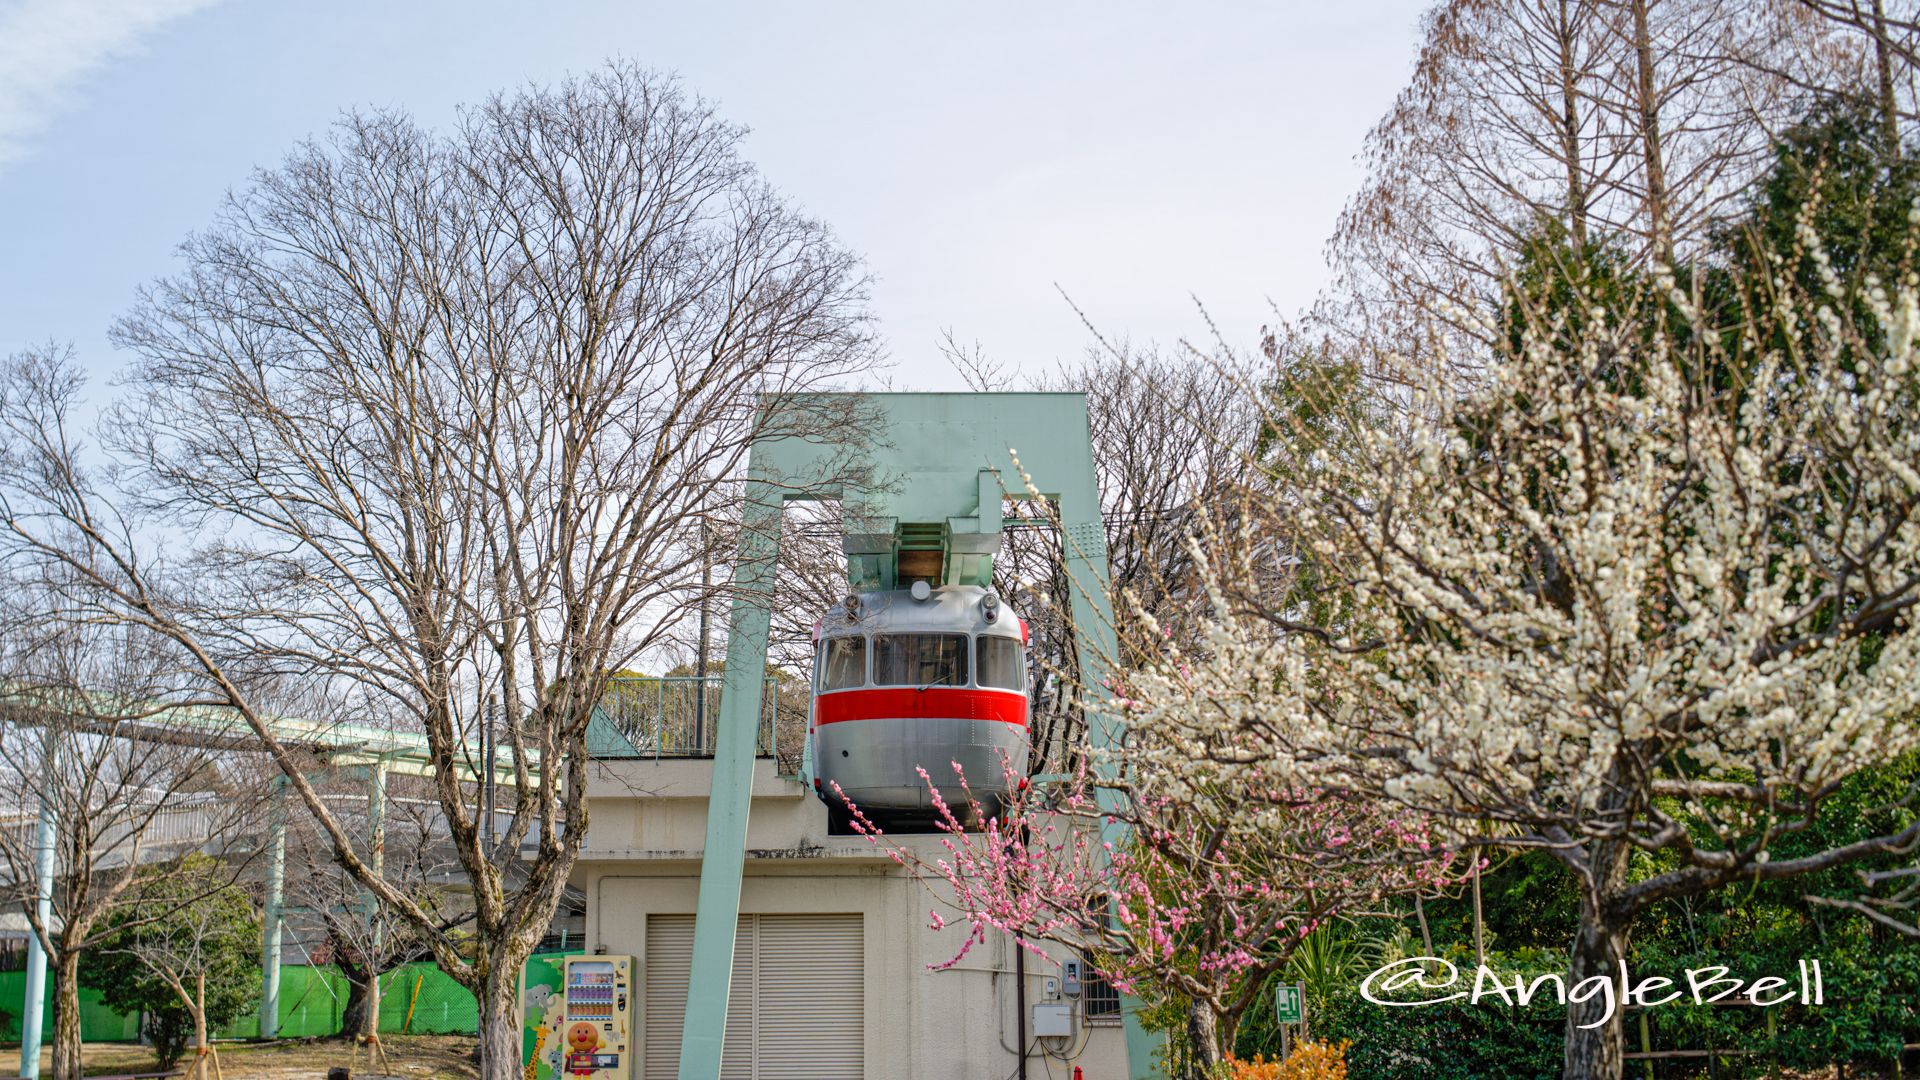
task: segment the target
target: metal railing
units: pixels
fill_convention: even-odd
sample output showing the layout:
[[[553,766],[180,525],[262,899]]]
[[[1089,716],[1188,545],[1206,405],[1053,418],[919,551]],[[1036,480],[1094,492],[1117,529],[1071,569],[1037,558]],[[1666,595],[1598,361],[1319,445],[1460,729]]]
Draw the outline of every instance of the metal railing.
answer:
[[[90,815],[95,830],[87,847],[95,869],[123,867],[136,856],[142,864],[166,861],[220,838],[238,839],[244,832],[224,802],[207,798],[201,793],[189,793],[181,804],[141,803],[94,807]],[[32,851],[38,811],[19,807],[0,807],[0,829],[12,834],[4,842],[16,851]],[[58,861],[58,872],[65,875],[67,860],[63,851]],[[11,873],[0,869],[0,883],[11,883]]]
[[[624,678],[611,680],[600,707],[614,727],[633,746],[633,753],[604,756],[647,758],[710,758],[715,754],[724,675]],[[806,685],[782,687],[778,678],[769,676],[764,681],[755,750],[756,756],[774,758],[778,775],[798,774],[809,698]]]

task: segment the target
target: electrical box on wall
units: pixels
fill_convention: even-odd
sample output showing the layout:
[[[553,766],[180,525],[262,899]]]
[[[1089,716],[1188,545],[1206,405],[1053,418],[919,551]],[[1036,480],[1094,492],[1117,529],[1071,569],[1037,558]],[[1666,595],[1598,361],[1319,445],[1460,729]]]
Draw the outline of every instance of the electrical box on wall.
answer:
[[[1037,1037],[1070,1037],[1073,1033],[1071,1006],[1066,1004],[1036,1004],[1033,1008],[1033,1034]]]
[[[530,960],[523,976],[521,999],[528,1051],[526,1075],[533,1080],[631,1080],[638,1049],[634,1042],[632,1021],[637,1004],[634,960],[628,956],[570,956]]]

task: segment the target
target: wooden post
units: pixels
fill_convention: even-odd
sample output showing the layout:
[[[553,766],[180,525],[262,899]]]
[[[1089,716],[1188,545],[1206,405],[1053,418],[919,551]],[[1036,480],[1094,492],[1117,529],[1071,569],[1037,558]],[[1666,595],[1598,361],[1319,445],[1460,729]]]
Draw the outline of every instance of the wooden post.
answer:
[[[406,1018],[403,1027],[403,1033],[410,1034],[411,1022],[419,993],[424,981],[424,973],[417,977],[415,990],[411,996]]]
[[[1643,1054],[1651,1054],[1649,1025],[1647,1011],[1644,1006],[1639,1010],[1638,1023],[1640,1042],[1640,1049]],[[1653,1059],[1649,1057],[1644,1060],[1647,1080],[1652,1080],[1654,1073]]]
[[[1480,864],[1481,848],[1477,846],[1472,849],[1472,887],[1474,944],[1477,966],[1485,966],[1485,959]]]
[[[1769,1041],[1770,1073],[1771,1080],[1780,1080],[1777,1047],[1774,1042],[1776,1030],[1776,1021],[1773,1009],[1769,1008],[1765,1012],[1766,1032]],[[1896,1057],[1896,1079],[1898,1076],[1898,1061]]]

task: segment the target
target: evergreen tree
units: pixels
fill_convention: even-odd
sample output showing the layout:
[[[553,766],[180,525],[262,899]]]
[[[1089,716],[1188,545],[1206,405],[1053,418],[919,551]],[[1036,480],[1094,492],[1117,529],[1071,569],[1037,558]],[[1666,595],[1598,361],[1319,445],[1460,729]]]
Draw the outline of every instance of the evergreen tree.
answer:
[[[159,878],[142,888],[137,902],[115,916],[119,929],[81,966],[81,984],[100,993],[105,1005],[123,1014],[138,1010],[145,1014],[144,1031],[153,1044],[160,1069],[171,1069],[184,1053],[189,1038],[198,1028],[204,1035],[231,1023],[255,1008],[261,983],[257,952],[261,934],[260,921],[246,895],[211,874],[196,872],[202,863],[210,869],[213,859],[191,855],[178,873]]]

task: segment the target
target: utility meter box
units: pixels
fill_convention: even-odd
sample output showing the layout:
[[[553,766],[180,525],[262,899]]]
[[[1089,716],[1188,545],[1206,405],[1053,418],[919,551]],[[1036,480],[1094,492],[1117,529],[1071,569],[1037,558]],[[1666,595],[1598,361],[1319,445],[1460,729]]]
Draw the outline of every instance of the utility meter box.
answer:
[[[1035,1004],[1033,1008],[1033,1034],[1037,1037],[1071,1037],[1073,1033],[1072,1008],[1070,1004]]]
[[[581,956],[532,959],[523,974],[522,990],[524,1066],[530,1080],[633,1080],[633,1060],[638,1052],[632,1023],[637,1002],[634,959],[629,956]]]

